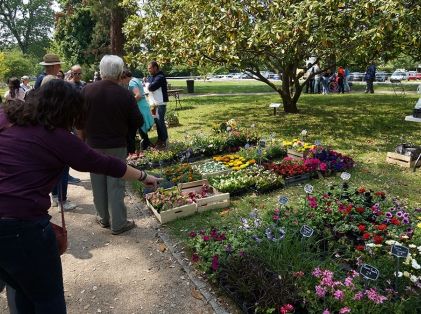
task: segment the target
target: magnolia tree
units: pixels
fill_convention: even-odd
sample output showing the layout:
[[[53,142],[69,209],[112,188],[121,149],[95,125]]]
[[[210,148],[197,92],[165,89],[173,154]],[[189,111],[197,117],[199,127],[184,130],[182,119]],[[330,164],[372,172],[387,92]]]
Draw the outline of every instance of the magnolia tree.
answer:
[[[259,80],[265,83],[278,92],[283,102],[285,112],[294,113],[298,112],[297,103],[305,85],[316,73],[304,76],[308,69],[318,61],[321,72],[347,60],[354,60],[366,64],[381,57],[390,59],[404,43],[419,45],[416,34],[411,34],[405,26],[405,21],[412,21],[413,17],[407,18],[408,12],[415,9],[408,9],[402,0],[262,0],[170,0],[148,0],[143,3],[133,0],[125,0],[124,4],[132,9],[137,8],[137,14],[130,16],[125,25],[127,61],[132,64],[143,63],[147,60],[155,59],[161,62],[182,63],[197,66],[210,63],[217,64],[250,72]],[[278,84],[262,76],[263,70],[273,70],[283,78]],[[305,61],[311,58],[316,61],[308,66]]]

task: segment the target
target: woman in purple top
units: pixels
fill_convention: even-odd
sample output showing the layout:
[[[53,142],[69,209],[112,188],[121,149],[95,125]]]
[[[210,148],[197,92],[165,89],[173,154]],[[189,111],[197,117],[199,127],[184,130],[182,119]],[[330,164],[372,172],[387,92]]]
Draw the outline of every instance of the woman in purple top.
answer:
[[[19,313],[66,313],[63,286],[61,262],[54,233],[49,222],[51,216],[47,213],[50,206],[49,193],[58,180],[65,166],[68,165],[79,171],[94,172],[130,180],[139,180],[148,186],[156,188],[159,179],[127,165],[119,159],[97,153],[69,131],[75,126],[79,126],[83,122],[84,104],[82,96],[68,83],[61,80],[52,80],[35,93],[25,102],[16,100],[5,103],[0,110],[0,262],[0,278],[16,290],[15,302]]]

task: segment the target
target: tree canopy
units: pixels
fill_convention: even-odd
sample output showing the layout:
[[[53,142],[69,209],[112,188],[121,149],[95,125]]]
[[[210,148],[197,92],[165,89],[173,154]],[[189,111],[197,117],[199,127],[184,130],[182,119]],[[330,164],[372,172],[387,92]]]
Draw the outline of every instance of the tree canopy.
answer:
[[[285,112],[298,112],[297,103],[304,85],[314,74],[303,80],[304,74],[309,67],[304,62],[313,56],[321,65],[321,71],[350,60],[366,64],[379,58],[389,59],[407,47],[413,51],[420,50],[420,44],[417,33],[408,32],[408,23],[420,17],[419,3],[410,9],[402,0],[378,0],[374,1],[360,0],[239,0],[196,0],[149,0],[144,5],[136,1],[125,0],[125,4],[132,8],[136,7],[139,14],[131,15],[125,25],[127,61],[134,64],[153,58],[161,62],[183,63],[194,65],[213,63],[250,72],[277,91],[283,99]],[[272,70],[282,75],[282,84],[277,84],[262,76],[262,70]]]
[[[1,28],[0,35],[0,48],[10,48],[17,44],[22,53],[34,52],[39,55],[42,54],[46,44],[48,45],[49,39],[49,34],[51,34],[54,23],[54,13],[52,9],[52,1],[38,0],[32,0],[28,1],[22,0],[0,0],[0,24]]]

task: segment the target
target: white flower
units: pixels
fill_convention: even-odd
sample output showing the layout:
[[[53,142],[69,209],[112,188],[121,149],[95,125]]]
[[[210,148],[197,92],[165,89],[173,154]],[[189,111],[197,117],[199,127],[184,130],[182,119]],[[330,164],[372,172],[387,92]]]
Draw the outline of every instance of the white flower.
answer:
[[[420,253],[421,251],[421,246],[418,246],[417,248]]]
[[[227,127],[227,131],[230,131],[231,129],[231,127]]]
[[[368,243],[367,242],[366,247],[374,247],[377,246],[373,243]]]
[[[402,277],[403,273],[402,272],[398,272],[396,276],[396,272],[394,273],[395,277],[397,276],[398,277]]]
[[[412,275],[410,278],[410,279],[413,283],[417,282],[418,279],[417,276]]]
[[[305,129],[303,129],[300,134],[302,136],[306,136],[307,134],[307,130]]]
[[[255,124],[253,124],[252,123],[251,128],[255,128]]]
[[[413,244],[409,244],[409,248],[416,248],[416,245]]]
[[[411,274],[407,271],[404,271],[403,275],[408,278],[409,278]]]
[[[418,270],[421,269],[421,267],[414,258],[413,260],[412,258],[412,266],[413,268]]]
[[[384,242],[388,245],[395,245],[393,244],[399,245],[399,242],[398,242],[394,240],[388,240]]]

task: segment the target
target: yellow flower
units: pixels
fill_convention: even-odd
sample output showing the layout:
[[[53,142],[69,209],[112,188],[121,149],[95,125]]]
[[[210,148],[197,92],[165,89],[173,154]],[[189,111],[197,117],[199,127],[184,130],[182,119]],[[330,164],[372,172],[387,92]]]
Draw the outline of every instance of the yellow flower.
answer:
[[[421,229],[421,222],[417,224],[417,227]]]

